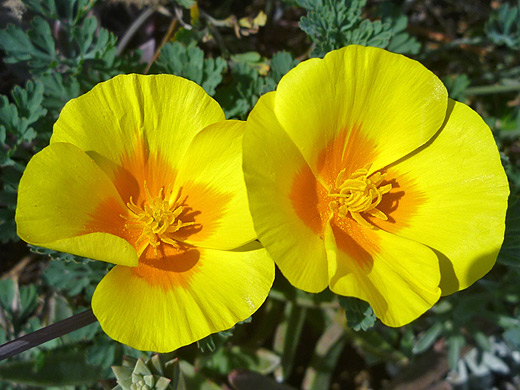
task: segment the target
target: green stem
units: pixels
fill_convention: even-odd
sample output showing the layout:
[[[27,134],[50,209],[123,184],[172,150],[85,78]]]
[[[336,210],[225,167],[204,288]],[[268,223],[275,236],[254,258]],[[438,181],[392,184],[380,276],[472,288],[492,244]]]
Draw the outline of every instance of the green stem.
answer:
[[[310,299],[300,297],[296,297],[294,300],[297,306],[309,308],[318,308],[322,309],[327,308],[331,308],[336,309],[340,307],[339,303],[335,302],[315,302]],[[269,297],[273,299],[278,301],[287,302],[288,298],[280,292],[272,289],[269,293]]]
[[[520,83],[512,83],[514,84],[500,85],[476,86],[467,88],[465,92],[467,96],[468,95],[480,95],[500,93],[506,93],[511,92],[520,91]]]

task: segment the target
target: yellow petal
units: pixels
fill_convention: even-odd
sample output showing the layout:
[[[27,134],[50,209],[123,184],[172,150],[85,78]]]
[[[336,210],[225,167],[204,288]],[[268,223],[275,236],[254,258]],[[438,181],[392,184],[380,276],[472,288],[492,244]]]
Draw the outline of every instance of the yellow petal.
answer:
[[[352,153],[358,153],[359,166],[353,169],[361,168],[371,162],[373,172],[404,156],[426,142],[438,131],[444,120],[447,104],[447,92],[440,80],[420,63],[403,56],[373,47],[349,46],[329,53],[322,59],[311,59],[301,63],[282,78],[277,89],[274,109],[280,124],[294,142],[314,172],[321,171],[320,165],[328,164],[327,159],[331,159],[348,162]],[[330,148],[339,153],[326,155],[323,162],[317,152]],[[356,136],[351,139],[351,132]]]
[[[74,144],[86,152],[113,178],[113,171],[125,161],[126,157],[144,150],[145,154],[153,156],[160,155],[165,159],[167,164],[174,167],[181,161],[194,136],[207,125],[225,119],[224,114],[217,102],[207,95],[201,87],[191,81],[172,75],[152,75],[148,76],[132,74],[116,76],[112,79],[97,85],[89,92],[68,102],[63,109],[58,120],[55,124],[51,142],[66,142]]]
[[[179,168],[178,177],[176,184],[181,198],[186,198],[185,204],[192,208],[194,224],[201,226],[194,233],[184,238],[184,242],[200,247],[226,250],[235,248],[253,240],[256,236],[249,211],[242,169],[242,138],[245,127],[245,122],[239,121],[223,121],[209,126],[195,136]]]
[[[395,199],[395,213],[389,212],[390,222],[374,221],[381,228],[407,238],[421,242],[439,252],[442,276],[441,287],[444,295],[466,288],[487,273],[494,264],[504,236],[507,199],[509,192],[508,183],[492,133],[480,116],[467,106],[461,103],[450,101],[449,113],[444,127],[432,141],[409,157],[388,168],[387,180],[402,184],[394,190],[401,193]]]
[[[88,155],[73,145],[65,143],[54,143],[34,156],[28,164],[19,185],[16,219],[18,234],[25,241],[32,244],[77,255],[118,264],[132,266],[137,265],[137,253],[128,242],[112,233],[122,227],[123,220],[113,223],[108,230],[96,229],[92,227],[97,224],[105,224],[112,216],[117,220],[124,205],[110,180]],[[111,216],[101,216],[95,212],[101,204],[111,204]],[[102,221],[96,220],[96,216],[101,217]]]
[[[107,274],[97,287],[92,300],[92,308],[104,331],[112,338],[137,349],[161,352],[168,352],[198,340],[212,333],[227,329],[252,315],[266,299],[274,278],[274,264],[264,249],[245,251],[222,251],[206,249],[192,249],[167,258],[148,263],[141,263],[136,269],[117,265]]]
[[[323,241],[323,224],[317,202],[322,186],[318,182],[294,144],[280,126],[273,112],[275,92],[262,95],[247,120],[247,129],[244,135],[244,172],[250,207],[255,229],[261,242],[271,255],[286,278],[295,286],[309,292],[318,292],[326,288],[328,281],[326,256]]]
[[[386,325],[395,327],[404,325],[416,319],[435,304],[439,298],[441,292],[438,286],[440,278],[439,261],[434,252],[422,244],[390,234],[382,230],[366,228],[350,219],[341,220],[336,219],[325,229],[325,237],[329,267],[330,289],[337,294],[356,297],[369,302],[378,318]]]

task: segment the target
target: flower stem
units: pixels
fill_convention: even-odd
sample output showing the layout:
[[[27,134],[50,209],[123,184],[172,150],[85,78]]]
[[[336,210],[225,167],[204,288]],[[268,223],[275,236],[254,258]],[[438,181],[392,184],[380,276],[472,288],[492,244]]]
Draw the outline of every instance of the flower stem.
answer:
[[[8,358],[32,348],[86,326],[96,321],[96,318],[91,309],[85,311],[50,325],[41,329],[8,342],[0,346],[0,360]]]
[[[336,309],[340,307],[339,302],[315,302],[310,299],[306,299],[305,297],[295,297],[294,302],[297,306],[309,308],[320,308],[318,309],[331,308]],[[287,297],[282,293],[273,289],[269,293],[269,297],[273,299],[278,301],[287,302]]]
[[[513,84],[499,85],[494,85],[480,86],[470,87],[466,89],[465,94],[468,95],[480,95],[500,93],[505,93],[517,91],[520,91],[520,83],[511,83]]]

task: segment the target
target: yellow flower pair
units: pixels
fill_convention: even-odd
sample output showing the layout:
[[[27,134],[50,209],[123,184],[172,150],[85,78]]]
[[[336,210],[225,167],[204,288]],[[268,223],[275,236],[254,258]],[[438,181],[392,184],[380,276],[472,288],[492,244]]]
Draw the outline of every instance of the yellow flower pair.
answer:
[[[385,324],[398,327],[419,317],[443,295],[466,288],[491,269],[503,240],[508,184],[492,134],[479,115],[465,105],[448,99],[446,90],[438,78],[414,60],[376,48],[349,46],[317,59],[304,61],[282,78],[276,91],[262,95],[246,122],[225,120],[221,107],[196,84],[173,75],[120,75],[93,88],[90,92],[67,103],[56,123],[50,145],[31,159],[20,183],[16,218],[19,236],[28,243],[116,264],[98,285],[91,306],[104,331],[113,338],[138,349],[166,352],[230,327],[254,313],[266,298],[274,278],[274,260],[291,284],[308,292],[319,292],[329,287],[334,293],[366,299]],[[254,241],[257,237],[265,249]]]

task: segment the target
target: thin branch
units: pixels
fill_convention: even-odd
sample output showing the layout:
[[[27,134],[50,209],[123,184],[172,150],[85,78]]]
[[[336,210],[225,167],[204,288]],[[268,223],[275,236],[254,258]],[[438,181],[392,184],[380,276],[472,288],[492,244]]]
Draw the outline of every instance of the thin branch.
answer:
[[[140,14],[138,18],[134,21],[125,33],[119,43],[117,47],[117,55],[120,55],[131,39],[138,30],[146,21],[157,9],[153,7],[147,9]]]
[[[85,311],[53,324],[34,332],[28,334],[6,343],[0,346],[0,361],[4,359],[8,358],[49,341],[91,324],[97,321],[91,309]]]
[[[173,18],[165,35],[164,35],[159,47],[156,50],[153,57],[148,63],[146,68],[143,74],[148,74],[149,71],[152,65],[158,58],[161,50],[166,43],[168,43],[174,32],[177,26],[177,18]]]
[[[183,17],[183,12],[181,8],[177,7],[175,7],[175,14],[178,21],[181,26],[187,30],[192,30],[193,28],[191,25],[184,22]]]

